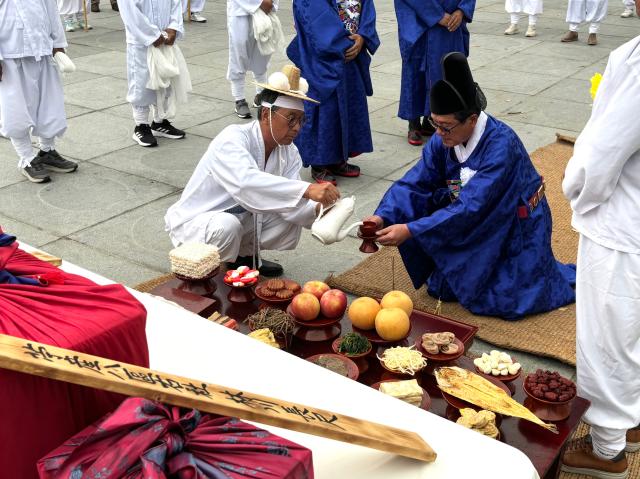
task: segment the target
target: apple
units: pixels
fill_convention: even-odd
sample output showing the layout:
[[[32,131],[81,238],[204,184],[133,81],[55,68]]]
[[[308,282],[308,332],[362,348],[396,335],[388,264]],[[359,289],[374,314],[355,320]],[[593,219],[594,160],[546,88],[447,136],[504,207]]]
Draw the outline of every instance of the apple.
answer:
[[[317,281],[309,281],[305,283],[302,289],[302,292],[310,293],[314,295],[319,301],[323,294],[330,290],[330,288],[325,282]]]
[[[294,297],[291,303],[291,312],[296,318],[305,321],[310,321],[316,319],[320,312],[320,302],[316,296],[310,293],[303,292],[295,296]]]
[[[330,289],[321,296],[320,303],[320,310],[323,317],[330,318],[336,318],[343,315],[347,307],[347,303],[348,303],[346,294],[340,290],[336,289]]]

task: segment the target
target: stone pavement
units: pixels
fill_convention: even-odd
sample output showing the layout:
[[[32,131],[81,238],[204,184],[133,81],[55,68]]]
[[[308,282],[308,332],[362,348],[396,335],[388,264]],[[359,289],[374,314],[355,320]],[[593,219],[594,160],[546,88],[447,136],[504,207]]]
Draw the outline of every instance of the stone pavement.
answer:
[[[133,124],[130,107],[124,99],[127,92],[124,30],[120,18],[103,0],[102,13],[90,14],[91,31],[68,33],[68,52],[79,70],[64,79],[69,128],[57,149],[65,156],[81,163],[76,174],[53,174],[53,182],[38,186],[27,181],[16,168],[16,157],[10,143],[0,137],[0,225],[19,239],[129,286],[167,272],[170,242],[164,230],[163,213],[177,198],[211,139],[227,125],[240,121],[234,114],[226,72],[228,51],[224,0],[208,0],[204,14],[210,20],[204,24],[186,24],[186,38],[180,44],[189,65],[194,88],[189,105],[183,108],[174,123],[188,132],[187,138],[179,141],[162,139],[158,148],[146,149],[135,145],[131,139]],[[584,27],[579,43],[563,44],[558,41],[567,28],[564,20],[566,1],[547,9],[538,22],[538,37],[503,36],[508,20],[503,1],[479,0],[471,29],[471,62],[475,77],[488,97],[488,112],[509,123],[519,133],[529,151],[554,141],[556,130],[576,135],[587,121],[590,112],[589,79],[595,72],[603,72],[610,51],[640,33],[639,18],[620,19],[621,2],[613,2],[595,48],[587,46]],[[420,149],[406,144],[406,123],[396,118],[401,66],[397,41],[397,29],[392,0],[376,1],[381,46],[372,63],[374,95],[369,102],[375,151],[357,160],[364,174],[358,179],[340,180],[342,194],[354,194],[357,199],[356,218],[372,213],[383,192],[411,166],[420,155]],[[326,277],[329,273],[343,271],[363,259],[355,237],[324,248],[305,231],[296,252],[270,252],[264,256],[282,262],[288,276],[301,281]],[[293,34],[290,2],[282,2],[280,17],[288,37]],[[271,72],[286,63],[285,55],[275,55]],[[253,98],[253,90],[247,87],[247,99]]]

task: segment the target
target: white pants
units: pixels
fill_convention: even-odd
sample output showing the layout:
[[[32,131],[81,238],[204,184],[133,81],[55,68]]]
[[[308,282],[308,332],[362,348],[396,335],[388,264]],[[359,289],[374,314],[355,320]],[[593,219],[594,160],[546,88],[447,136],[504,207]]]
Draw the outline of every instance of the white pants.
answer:
[[[82,0],[57,0],[59,13],[62,15],[69,15],[74,14],[83,13]],[[90,10],[90,1],[88,0],[86,2],[88,13]]]
[[[622,2],[626,9],[630,9],[635,11],[635,0],[622,0]]]
[[[195,13],[199,13],[203,11],[205,3],[206,0],[191,0],[191,12]],[[187,12],[188,4],[188,0],[182,0],[183,4],[183,12]]]
[[[570,24],[570,31],[577,31],[580,24],[584,22],[590,23],[589,29],[589,33],[597,33],[601,22],[603,21],[607,13],[608,0],[569,0],[566,19],[566,22]]]
[[[508,13],[513,14],[518,14],[523,13],[529,15],[537,15],[543,13],[543,0],[505,0],[505,9]]]
[[[252,18],[249,14],[245,16],[234,16],[228,17],[229,50],[229,63],[228,67],[227,78],[231,83],[232,94],[235,100],[240,100],[245,98],[244,87],[245,89],[245,78],[247,71],[252,71],[257,82],[266,83],[267,77],[267,69],[271,56],[263,56],[260,52],[253,34]],[[257,87],[255,92],[259,93],[262,89]]]
[[[141,109],[146,110],[148,117],[149,106],[157,104],[157,92],[146,87],[149,77],[149,70],[147,62],[147,47],[127,44],[127,70],[128,86],[127,101],[132,104],[134,111],[134,118],[136,118],[136,110],[138,110],[137,115],[139,118]],[[167,97],[169,96],[171,86],[167,90]]]
[[[238,256],[252,256],[254,252],[254,232],[253,215],[249,213],[233,214],[222,212],[208,212],[197,216],[192,220],[182,225],[178,233],[179,241],[174,237],[173,232],[170,233],[172,241],[176,246],[185,242],[198,242],[207,243],[218,247],[220,255],[222,261],[235,261]],[[260,250],[288,250],[295,249],[299,241],[302,227],[286,221],[278,214],[264,214],[262,218],[262,224],[260,238]]]
[[[578,253],[576,294],[577,316],[577,378],[578,394],[592,402],[584,417],[585,422],[591,424],[594,444],[618,451],[625,448],[625,431],[640,424],[640,256],[608,249],[581,235]]]
[[[67,127],[64,105],[64,95],[59,73],[51,56],[46,56],[37,61],[32,57],[17,59],[6,59],[2,60],[3,74],[0,84],[0,134],[11,139],[19,157],[19,168],[27,167],[35,155],[34,151],[29,147],[31,134],[42,138],[50,147],[53,138],[62,136]]]

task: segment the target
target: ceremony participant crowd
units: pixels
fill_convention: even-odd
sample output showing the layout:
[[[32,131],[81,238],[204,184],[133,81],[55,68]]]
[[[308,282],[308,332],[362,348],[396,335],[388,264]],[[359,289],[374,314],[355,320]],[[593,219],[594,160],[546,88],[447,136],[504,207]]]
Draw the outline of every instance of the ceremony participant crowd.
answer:
[[[487,101],[468,64],[471,43],[468,25],[473,21],[477,0],[395,0],[400,60],[398,117],[405,121],[408,144],[422,147],[422,156],[403,177],[391,184],[368,221],[376,223],[378,243],[397,247],[416,290],[426,284],[428,294],[441,301],[457,301],[472,313],[514,320],[556,309],[577,301],[577,366],[579,394],[593,403],[584,419],[592,426],[589,434],[569,446],[562,460],[565,471],[599,478],[622,479],[628,477],[627,454],[640,450],[640,292],[637,191],[640,168],[640,36],[612,52],[588,122],[577,141],[562,186],[573,210],[573,225],[580,235],[577,266],[559,263],[552,253],[551,211],[545,196],[545,181],[536,170],[519,136],[508,124],[486,113]],[[374,0],[293,0],[293,25],[281,25],[278,0],[227,0],[229,108],[241,119],[253,121],[227,126],[215,137],[193,171],[180,196],[164,215],[165,229],[175,247],[190,242],[213,244],[229,267],[253,266],[265,276],[281,276],[282,265],[262,258],[263,250],[293,250],[298,246],[303,228],[310,228],[320,213],[342,198],[338,182],[361,175],[358,157],[374,151],[368,100],[376,89],[370,69],[380,44]],[[50,182],[54,173],[74,173],[79,166],[56,151],[56,142],[67,130],[61,72],[74,69],[65,33],[90,30],[89,15],[100,11],[100,0],[0,0],[0,134],[11,141],[20,172],[32,183]],[[180,45],[188,31],[184,22],[206,23],[204,0],[110,0],[125,29],[127,86],[126,99],[132,108],[131,140],[143,148],[159,146],[158,138],[188,141],[187,134],[172,123],[178,110],[186,104],[193,85]],[[607,0],[568,0],[564,43],[578,42],[580,24],[588,23],[587,45],[595,46],[607,12]],[[521,18],[527,16],[526,37],[536,37],[543,0],[505,0],[509,22],[504,35],[517,35]],[[640,0],[623,0],[623,19],[640,14]],[[275,52],[285,52],[291,65],[269,65]],[[309,167],[311,181],[302,180],[301,169]],[[254,75],[248,99],[246,73]],[[286,44],[284,30],[295,33]]]

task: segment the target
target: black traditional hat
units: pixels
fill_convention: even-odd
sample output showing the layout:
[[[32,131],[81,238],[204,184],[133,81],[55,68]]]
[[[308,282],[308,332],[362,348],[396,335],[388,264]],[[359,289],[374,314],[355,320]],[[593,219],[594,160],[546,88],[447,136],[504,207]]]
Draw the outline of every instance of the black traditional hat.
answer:
[[[486,99],[479,86],[474,81],[466,57],[461,52],[453,52],[445,55],[441,60],[443,79],[435,83],[430,92],[430,106],[432,113],[443,115],[455,113],[460,111],[477,109],[482,111],[486,106]]]

